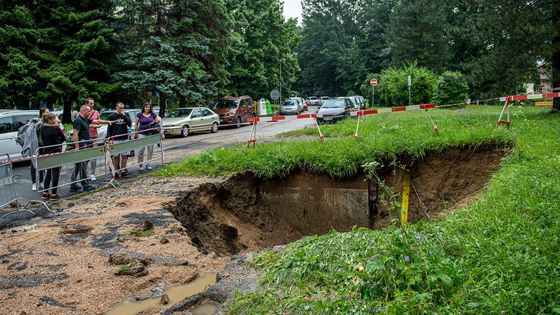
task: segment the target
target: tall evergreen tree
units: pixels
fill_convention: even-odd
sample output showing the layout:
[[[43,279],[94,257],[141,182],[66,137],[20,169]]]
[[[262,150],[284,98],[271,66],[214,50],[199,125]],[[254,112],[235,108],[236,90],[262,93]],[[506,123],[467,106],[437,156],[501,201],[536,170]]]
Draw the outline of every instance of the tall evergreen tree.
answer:
[[[447,22],[447,6],[443,4],[443,1],[423,0],[406,0],[400,2],[394,9],[390,19],[390,23],[388,27],[388,33],[392,58],[392,63],[399,66],[416,61],[419,66],[427,67],[434,70],[439,71],[445,70],[449,65],[451,58],[450,45],[452,41],[448,34],[449,26]]]
[[[119,0],[119,7],[123,8],[117,19],[117,25],[124,30],[119,35],[119,56],[122,66],[114,75],[115,80],[122,83],[122,93],[132,101],[139,99],[143,101],[150,100],[154,92],[160,96],[160,115],[165,113],[168,99],[178,100],[182,106],[200,103],[216,93],[226,79],[224,68],[226,48],[228,44],[225,31],[228,22],[223,2],[219,0],[189,1],[185,0],[165,1],[160,0],[144,2],[129,0]]]
[[[48,54],[41,55],[44,67],[38,72],[40,77],[46,84],[43,90],[38,93],[38,97],[44,100],[55,99],[61,102],[64,109],[63,122],[70,122],[72,105],[81,103],[89,96],[100,99],[113,92],[117,85],[110,83],[110,65],[114,55],[112,47],[114,32],[109,26],[113,3],[109,0],[99,1],[60,1],[36,1],[38,5],[34,9],[38,27],[49,29],[48,38],[43,38]]]
[[[6,108],[17,108],[28,109],[30,102],[38,102],[36,93],[41,87],[38,76],[38,71],[40,68],[40,62],[35,54],[45,54],[45,51],[38,52],[40,41],[46,37],[46,30],[38,28],[34,17],[29,7],[22,3],[17,4],[13,3],[6,3],[2,2],[0,9],[0,93],[2,97],[0,100],[0,106]]]
[[[276,0],[257,0],[253,1],[243,0],[227,0],[226,4],[231,16],[232,26],[228,71],[230,75],[229,93],[236,95],[248,94],[256,98],[268,95],[270,90],[280,87],[287,87],[287,83],[295,81],[295,75],[299,70],[294,49],[299,39],[294,20],[285,22],[282,13],[282,5]]]

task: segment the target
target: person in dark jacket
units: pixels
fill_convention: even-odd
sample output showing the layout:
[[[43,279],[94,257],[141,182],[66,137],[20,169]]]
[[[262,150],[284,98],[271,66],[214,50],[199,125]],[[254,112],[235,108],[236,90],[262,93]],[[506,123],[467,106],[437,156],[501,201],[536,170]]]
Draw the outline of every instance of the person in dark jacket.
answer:
[[[109,126],[107,130],[107,137],[110,143],[116,144],[124,142],[129,140],[129,130],[128,128],[132,126],[132,121],[128,114],[125,114],[124,105],[121,101],[116,104],[116,112],[109,116],[107,120],[115,122]],[[127,162],[127,151],[117,155],[112,156],[113,163],[116,171],[116,176],[126,177],[128,172],[126,168]]]
[[[46,112],[42,117],[42,127],[37,130],[37,136],[42,146],[39,150],[40,155],[56,153],[62,152],[62,145],[66,140],[63,132],[60,127],[60,123],[54,113]],[[61,167],[56,167],[47,170],[44,181],[44,188],[45,190],[41,196],[45,199],[49,199],[54,200],[59,199],[59,195],[57,193],[57,188],[59,180]],[[51,192],[49,192],[49,187],[52,187]]]

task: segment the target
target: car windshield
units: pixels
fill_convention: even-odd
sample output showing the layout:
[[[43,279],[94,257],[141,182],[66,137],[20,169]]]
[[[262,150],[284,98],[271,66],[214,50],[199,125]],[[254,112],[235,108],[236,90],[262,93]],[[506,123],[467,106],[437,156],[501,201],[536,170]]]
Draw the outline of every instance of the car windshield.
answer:
[[[217,109],[233,109],[237,108],[238,101],[232,100],[221,100],[216,104],[214,108]]]
[[[315,100],[318,98],[316,97],[311,96],[313,97],[308,97],[308,100]]]
[[[179,109],[169,113],[167,116],[168,118],[172,118],[185,117],[189,116],[192,111],[192,109]]]
[[[282,104],[285,106],[290,106],[297,105],[297,101],[295,100],[287,100]]]
[[[323,105],[322,108],[344,108],[345,106],[345,101],[342,99],[328,99],[330,100],[326,100]]]

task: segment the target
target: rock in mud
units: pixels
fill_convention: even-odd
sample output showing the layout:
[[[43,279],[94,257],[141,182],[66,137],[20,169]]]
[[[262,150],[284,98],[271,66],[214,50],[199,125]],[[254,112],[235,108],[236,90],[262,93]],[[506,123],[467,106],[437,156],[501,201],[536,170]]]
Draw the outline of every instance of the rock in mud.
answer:
[[[160,243],[162,244],[166,244],[170,242],[169,241],[167,238],[164,237],[160,239]]]
[[[169,296],[167,294],[163,294],[161,297],[160,302],[161,305],[165,305],[169,304],[170,300]]]
[[[118,255],[110,254],[108,263],[115,265],[123,265],[128,263],[130,261],[123,255]]]
[[[140,260],[133,260],[128,263],[122,266],[120,270],[115,273],[116,276],[122,276],[124,275],[138,277],[142,277],[148,275],[148,271]]]
[[[28,265],[27,262],[15,262],[7,267],[8,270],[16,270],[20,271],[26,269]]]

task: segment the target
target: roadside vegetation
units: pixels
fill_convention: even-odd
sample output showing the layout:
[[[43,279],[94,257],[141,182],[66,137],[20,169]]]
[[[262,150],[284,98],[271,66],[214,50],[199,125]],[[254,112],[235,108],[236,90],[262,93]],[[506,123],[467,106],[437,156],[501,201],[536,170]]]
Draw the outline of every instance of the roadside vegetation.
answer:
[[[353,139],[356,123],[356,119],[350,119],[337,124],[321,127],[326,137],[326,141],[319,141],[317,128],[309,128],[284,134],[288,136],[317,135],[317,140],[281,142],[266,144],[257,144],[257,148],[248,150],[241,146],[236,148],[212,150],[169,166],[156,174],[160,176],[187,175],[201,175],[220,176],[250,169],[259,177],[266,178],[285,175],[296,169],[304,169],[310,172],[330,175],[334,177],[344,177],[356,174],[364,164],[378,160],[393,159],[403,153],[419,159],[428,151],[436,151],[451,147],[472,147],[501,142],[509,142],[513,140],[511,134],[500,128],[494,127],[499,111],[498,107],[467,110],[442,110],[429,112],[441,131],[437,135],[433,129],[427,112],[415,112],[391,113],[366,116],[365,121],[360,127],[360,140],[357,144]]]

